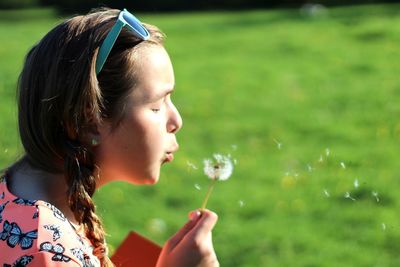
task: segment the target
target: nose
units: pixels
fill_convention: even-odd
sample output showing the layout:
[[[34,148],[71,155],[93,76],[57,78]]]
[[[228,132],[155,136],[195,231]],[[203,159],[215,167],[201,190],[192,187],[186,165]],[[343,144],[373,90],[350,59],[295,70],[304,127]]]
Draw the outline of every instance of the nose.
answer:
[[[183,122],[179,112],[175,106],[171,103],[171,106],[169,118],[167,124],[167,129],[168,133],[177,133],[180,129],[182,126]]]

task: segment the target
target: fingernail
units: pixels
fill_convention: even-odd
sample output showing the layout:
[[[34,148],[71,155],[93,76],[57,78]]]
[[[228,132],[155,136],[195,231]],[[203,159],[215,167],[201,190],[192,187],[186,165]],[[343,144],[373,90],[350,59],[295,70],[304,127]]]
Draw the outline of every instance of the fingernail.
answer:
[[[201,214],[200,211],[193,211],[195,212],[191,212],[190,215],[190,220],[194,220],[198,218]]]

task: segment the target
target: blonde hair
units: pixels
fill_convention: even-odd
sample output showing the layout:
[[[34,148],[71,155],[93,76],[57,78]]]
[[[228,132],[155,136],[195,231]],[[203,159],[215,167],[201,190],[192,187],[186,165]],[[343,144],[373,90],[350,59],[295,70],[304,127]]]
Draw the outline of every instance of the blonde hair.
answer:
[[[82,224],[86,234],[95,247],[94,253],[100,260],[103,266],[114,266],[107,255],[107,249],[102,222],[96,214],[92,197],[96,188],[95,165],[92,146],[84,140],[95,123],[104,120],[111,121],[116,128],[123,115],[125,99],[134,87],[136,80],[134,68],[140,57],[133,57],[140,47],[152,45],[163,45],[164,35],[157,27],[144,24],[150,33],[150,40],[143,41],[134,36],[129,30],[123,28],[101,72],[96,76],[95,63],[98,49],[110,29],[114,24],[120,11],[112,9],[95,10],[84,16],[77,16],[67,20],[55,27],[36,45],[28,52],[18,85],[18,115],[19,131],[25,154],[21,161],[27,161],[32,167],[53,173],[63,173],[69,188],[68,193],[69,206],[74,213],[76,220]]]

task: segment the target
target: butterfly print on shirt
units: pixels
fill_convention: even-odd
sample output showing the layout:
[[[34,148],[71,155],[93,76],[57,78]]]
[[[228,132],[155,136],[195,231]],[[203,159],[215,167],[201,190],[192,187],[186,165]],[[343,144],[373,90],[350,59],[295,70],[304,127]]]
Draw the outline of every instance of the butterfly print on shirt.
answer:
[[[65,250],[65,248],[59,243],[58,243],[54,245],[49,242],[44,242],[40,244],[40,251],[45,251],[51,253],[55,254],[54,255],[52,258],[53,261],[68,262],[72,259],[71,258],[63,254]]]
[[[94,267],[95,265],[90,261],[90,257],[86,254],[84,253],[82,249],[78,248],[74,248],[69,250],[74,254],[74,256],[78,258],[78,259],[82,264],[83,267]]]
[[[53,205],[49,203],[46,202],[45,205],[53,211],[53,215],[58,219],[62,221],[66,221],[66,218],[64,214],[57,208]]]
[[[58,226],[53,224],[51,225],[45,225],[43,226],[44,228],[53,232],[53,241],[57,241],[61,236],[62,235],[62,231],[60,230],[60,226]]]
[[[25,250],[31,248],[33,243],[33,240],[37,238],[37,230],[33,230],[25,233],[23,233],[18,225],[14,222],[10,223],[6,220],[3,225],[3,230],[0,234],[0,239],[4,241],[8,240],[7,241],[7,245],[12,248],[17,247],[15,246],[20,245],[21,249]]]
[[[11,265],[9,264],[4,264],[3,267],[22,267],[26,266],[31,262],[34,257],[32,256],[25,255],[20,258],[16,260],[16,262]]]
[[[2,216],[2,212],[4,211],[5,207],[9,202],[8,200],[6,203],[5,201],[5,203],[0,205],[0,223],[1,223],[3,219]]]
[[[36,201],[37,200],[28,200],[20,198],[17,198],[13,200],[14,203],[27,206],[31,206],[35,205]]]
[[[81,237],[77,234],[76,235],[77,241],[84,247],[86,247],[86,245],[83,241]]]
[[[33,215],[32,219],[37,219],[39,217],[39,213],[38,208]]]
[[[0,239],[4,241],[7,240],[10,234],[12,227],[12,226],[6,219],[3,224],[3,229],[1,233],[0,231]]]

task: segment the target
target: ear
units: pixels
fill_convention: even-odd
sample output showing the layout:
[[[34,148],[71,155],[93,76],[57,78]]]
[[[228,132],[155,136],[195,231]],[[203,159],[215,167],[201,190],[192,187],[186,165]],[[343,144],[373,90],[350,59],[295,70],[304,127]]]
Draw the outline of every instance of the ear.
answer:
[[[97,129],[97,125],[93,125],[89,127],[88,127],[87,131],[85,135],[84,141],[88,146],[95,147],[99,145],[101,141],[101,136],[98,130]]]
[[[104,130],[103,128],[108,124],[98,117],[90,116],[89,119],[84,128],[83,133],[80,139],[81,139],[82,144],[83,143],[89,147],[95,147],[101,144],[103,134]]]
[[[112,132],[113,126],[112,122],[105,120],[100,120],[95,122],[91,121],[85,128],[85,136],[82,138],[86,144],[90,147],[95,147],[101,144],[103,140],[105,140],[110,133]]]
[[[86,106],[85,113],[85,117],[87,120],[83,129],[82,128],[82,133],[80,137],[80,141],[88,147],[95,147],[99,145],[101,141],[101,136],[99,130],[99,128],[102,122],[98,112],[94,111],[96,110],[90,107],[91,106]]]

